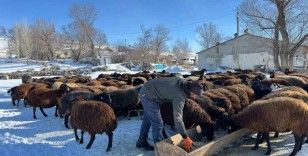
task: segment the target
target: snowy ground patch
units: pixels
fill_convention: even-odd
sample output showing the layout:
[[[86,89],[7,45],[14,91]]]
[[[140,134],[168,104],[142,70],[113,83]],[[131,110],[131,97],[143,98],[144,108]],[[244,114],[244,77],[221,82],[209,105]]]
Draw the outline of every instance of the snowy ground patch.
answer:
[[[79,156],[89,155],[93,156],[104,155],[118,156],[129,155],[154,155],[154,152],[143,151],[135,148],[135,143],[138,138],[141,121],[140,117],[135,117],[130,120],[124,119],[119,119],[118,124],[118,128],[115,130],[114,135],[113,147],[110,152],[106,152],[108,138],[105,134],[101,135],[97,135],[95,141],[90,149],[86,151],[85,147],[90,138],[88,134],[85,134],[85,138],[84,144],[81,145],[75,141],[73,130],[64,128],[63,119],[54,117],[54,108],[44,109],[49,116],[45,118],[38,110],[37,115],[38,119],[34,120],[32,117],[32,108],[24,108],[22,101],[19,107],[13,107],[10,100],[9,94],[5,92],[12,87],[19,84],[22,80],[1,80],[0,85],[0,150],[1,156],[39,156],[43,155],[64,156],[70,155]]]

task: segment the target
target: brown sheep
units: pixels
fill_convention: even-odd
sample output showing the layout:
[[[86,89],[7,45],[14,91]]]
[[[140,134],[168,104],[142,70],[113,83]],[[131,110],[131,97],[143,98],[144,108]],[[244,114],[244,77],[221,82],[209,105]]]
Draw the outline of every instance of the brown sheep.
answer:
[[[113,137],[113,132],[117,127],[117,122],[116,117],[112,108],[105,103],[97,101],[86,101],[83,99],[78,99],[73,105],[71,112],[70,124],[74,130],[75,137],[76,141],[79,141],[82,145],[83,141],[83,135],[85,131],[89,133],[91,136],[91,138],[89,142],[86,147],[86,149],[89,149],[92,145],[95,139],[95,135],[97,134],[101,134],[105,132],[108,136],[109,141],[108,142],[108,146],[106,151],[110,151],[112,147]],[[81,138],[80,141],[77,132],[77,129],[81,129]]]
[[[15,102],[17,99],[17,106],[19,106],[19,103],[21,99],[24,99],[24,104],[26,108],[26,102],[27,96],[29,92],[33,87],[38,88],[47,88],[48,86],[48,85],[40,83],[25,83],[27,84],[22,84],[18,86],[16,86],[8,90],[8,91],[6,92],[11,94],[12,104],[14,106],[15,106]]]
[[[234,93],[226,89],[222,88],[217,88],[219,89],[214,89],[217,91],[221,93],[226,97],[230,99],[231,103],[232,106],[235,111],[237,112],[241,110],[241,106],[239,97]]]
[[[21,99],[25,99],[26,98],[28,93],[33,86],[30,84],[22,84],[18,86],[13,87],[6,92],[11,94],[12,105],[14,106],[16,105],[15,102],[17,99],[17,106],[19,106],[19,103]],[[26,108],[25,100],[24,103],[24,104]]]
[[[228,80],[227,80],[223,82],[223,86],[228,86],[237,84],[241,84],[242,83],[241,79],[230,79]]]
[[[246,85],[242,84],[238,84],[234,86],[237,86],[244,90],[248,96],[250,100],[250,102],[253,101],[254,97],[254,90]]]
[[[266,100],[258,100],[254,102],[245,109],[238,114],[232,115],[231,119],[234,124],[242,127],[247,128],[253,131],[258,132],[257,140],[255,145],[253,149],[257,149],[261,138],[261,135],[266,140],[268,148],[266,154],[271,154],[271,148],[269,138],[269,131],[281,132],[292,131],[294,135],[295,139],[295,146],[293,152],[290,154],[293,156],[300,150],[304,137],[308,135],[308,105],[304,101],[292,98],[286,97],[278,97]]]
[[[211,89],[215,88],[214,87],[213,83],[208,81],[202,81],[201,83],[203,86],[203,90],[205,91]]]
[[[288,90],[290,91],[279,91],[273,92],[269,94],[262,98],[262,100],[264,100],[277,97],[289,97],[297,99],[300,99],[307,103],[308,101],[308,94],[306,93],[304,94],[299,92]]]
[[[100,83],[104,86],[114,86],[118,88],[119,87],[117,83],[110,81],[107,81]]]
[[[22,78],[22,83],[29,83],[33,80],[32,79],[30,75],[22,75],[21,80]]]
[[[302,79],[302,78],[295,76],[279,76],[276,78],[280,78],[286,80],[290,85],[291,86],[296,86],[300,87],[305,85],[306,84],[305,80]]]
[[[104,88],[103,87],[102,92],[108,92],[108,93],[118,90],[118,88],[114,86],[108,86]],[[132,88],[136,88],[134,87],[132,86]]]
[[[299,87],[293,86],[289,86],[291,87],[286,87],[280,88],[277,90],[276,91],[276,92],[281,91],[294,91],[304,94],[308,93],[303,89]]]
[[[183,121],[186,128],[186,129],[190,129],[194,126],[200,125],[203,130],[203,136],[206,136],[209,141],[213,140],[214,134],[214,127],[213,125],[214,123],[209,115],[194,101],[190,99],[187,99],[184,106],[183,111]],[[161,113],[164,123],[169,125],[174,126],[174,122],[172,108],[172,104],[167,102],[168,103],[163,103],[161,106]]]
[[[55,90],[44,88],[32,88],[29,92],[27,96],[28,101],[28,105],[33,107],[33,118],[36,119],[36,107],[39,107],[40,109],[40,110],[45,117],[47,117],[47,115],[43,110],[43,108],[50,108],[54,106],[56,106],[55,114],[56,118],[58,116],[57,112],[60,102],[60,100],[61,96],[69,91],[69,87],[63,86],[60,87],[62,88]]]
[[[200,105],[211,117],[213,119],[217,119],[223,115],[223,113],[226,113],[226,110],[223,108],[216,106],[212,100],[208,97],[203,95],[199,96],[193,94],[190,98]]]
[[[234,114],[235,112],[235,111],[232,107],[232,105],[230,99],[229,99],[222,95],[223,96],[220,96],[209,91],[206,91],[202,94],[208,97],[212,100],[214,101],[215,105],[219,106],[219,107],[223,108],[230,114]]]
[[[237,86],[233,85],[234,86],[227,86],[223,88],[226,89],[234,93],[239,97],[240,101],[240,102],[242,109],[246,107],[250,104],[250,101],[248,96],[246,92],[241,88]]]

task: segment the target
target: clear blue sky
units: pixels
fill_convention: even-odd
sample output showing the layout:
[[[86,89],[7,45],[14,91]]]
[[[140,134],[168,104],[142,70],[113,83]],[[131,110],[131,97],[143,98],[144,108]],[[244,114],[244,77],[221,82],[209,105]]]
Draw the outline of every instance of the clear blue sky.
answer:
[[[242,0],[107,0],[92,0],[88,1],[78,0],[0,0],[0,26],[10,27],[19,21],[24,20],[30,23],[37,18],[43,18],[53,22],[56,26],[58,30],[64,25],[70,22],[70,18],[68,16],[68,10],[71,5],[75,3],[85,3],[89,2],[95,5],[99,13],[98,18],[95,25],[106,33],[109,43],[113,44],[126,39],[128,43],[134,43],[140,31],[140,25],[142,24],[148,27],[160,24],[166,26],[170,31],[171,39],[174,40],[178,38],[186,38],[188,39],[193,50],[197,52],[201,48],[195,40],[195,28],[199,25],[203,23],[211,22],[217,25],[220,31],[227,36],[232,36],[236,31],[235,10]]]

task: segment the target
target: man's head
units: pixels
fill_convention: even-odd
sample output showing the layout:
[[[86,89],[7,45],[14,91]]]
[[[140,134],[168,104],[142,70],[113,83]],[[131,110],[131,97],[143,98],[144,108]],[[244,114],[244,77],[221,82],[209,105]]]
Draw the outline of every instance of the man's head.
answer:
[[[201,95],[203,91],[203,87],[201,83],[197,81],[185,81],[184,83],[183,81],[182,87],[183,91],[188,95],[190,95],[192,93],[197,95]]]

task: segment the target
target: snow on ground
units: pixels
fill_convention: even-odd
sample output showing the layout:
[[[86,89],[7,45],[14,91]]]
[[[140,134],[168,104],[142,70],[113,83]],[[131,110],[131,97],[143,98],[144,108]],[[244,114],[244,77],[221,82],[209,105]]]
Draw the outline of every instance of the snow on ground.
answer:
[[[19,107],[12,107],[10,96],[6,93],[8,89],[21,83],[20,79],[14,80],[0,80],[0,150],[1,156],[17,156],[21,155],[28,156],[54,155],[58,156],[71,155],[77,156],[90,155],[111,155],[115,156],[130,155],[154,155],[154,152],[148,152],[135,148],[135,143],[138,137],[141,121],[139,117],[132,118],[131,120],[123,119],[119,119],[117,128],[114,133],[113,147],[111,151],[106,153],[105,151],[107,147],[107,137],[105,134],[97,136],[95,141],[90,149],[86,151],[85,147],[89,140],[89,135],[85,133],[85,140],[83,145],[78,144],[74,138],[73,130],[64,128],[63,119],[54,117],[54,108],[44,109],[49,116],[45,118],[42,115],[40,111],[37,111],[37,121],[32,118],[32,108],[24,108],[22,102]],[[250,149],[254,144],[254,139],[247,137],[240,140],[226,147],[215,155],[220,156],[230,155],[231,156],[244,156],[249,155],[253,156],[262,155],[265,153],[266,147],[264,143],[260,145],[260,149],[256,151],[251,151]],[[293,148],[294,144],[293,136],[290,134],[285,134],[276,139],[272,139],[273,150],[272,155],[277,156],[284,156],[289,155]],[[5,63],[0,61],[0,72],[7,72],[33,68],[41,69],[43,66],[33,67],[34,66],[18,63]],[[95,79],[100,73],[111,74],[115,72],[115,71],[119,73],[135,73],[118,64],[108,65],[108,68],[114,71],[96,72],[88,75]],[[308,156],[308,144],[304,144],[302,150],[296,155],[301,156]],[[83,67],[78,65],[72,65],[66,62],[67,67]],[[151,139],[149,143],[153,143]],[[175,68],[171,70],[176,70]]]
[[[85,147],[89,140],[89,135],[85,134],[85,140],[83,145],[78,144],[74,139],[73,130],[64,128],[63,119],[54,117],[54,108],[44,109],[49,116],[44,118],[39,110],[37,113],[38,120],[34,120],[32,117],[32,108],[24,108],[22,101],[19,107],[13,107],[11,104],[10,96],[5,92],[10,88],[21,83],[21,80],[1,80],[0,83],[0,150],[1,156],[18,156],[22,154],[24,156],[32,156],[51,155],[62,156],[72,155],[76,156],[93,155],[110,155],[114,156],[131,155],[154,155],[154,152],[147,152],[135,148],[135,143],[138,137],[141,120],[138,116],[130,120],[124,119],[119,119],[118,124],[118,128],[115,130],[114,135],[113,147],[111,151],[106,153],[107,143],[108,140],[106,135],[97,135],[96,139],[90,150],[86,150]]]
[[[39,71],[43,68],[46,67],[42,64],[46,63],[44,64],[47,66],[59,66],[61,70],[70,69],[74,69],[91,67],[93,66],[91,65],[77,63],[75,63],[71,60],[66,60],[62,62],[54,62],[38,61],[30,60],[29,64],[26,63],[28,62],[24,59],[14,59],[11,61],[4,59],[0,59],[0,73],[4,73],[20,71],[25,71],[30,70]]]
[[[76,156],[91,155],[110,155],[114,156],[133,155],[154,155],[154,152],[148,152],[135,148],[135,143],[137,139],[141,123],[141,119],[139,117],[135,117],[130,120],[126,119],[119,119],[117,128],[114,133],[113,149],[109,152],[105,152],[107,145],[107,137],[105,134],[97,136],[95,141],[90,149],[86,151],[85,147],[89,140],[89,135],[85,133],[85,140],[83,146],[77,143],[74,138],[73,130],[64,128],[63,119],[54,117],[54,108],[48,109],[44,109],[49,116],[45,118],[42,115],[40,111],[37,111],[37,121],[32,118],[32,108],[24,108],[22,101],[19,107],[13,107],[11,104],[10,96],[5,92],[10,88],[21,83],[20,79],[16,80],[0,80],[0,152],[2,156],[19,156],[21,153],[23,156],[50,155],[62,156],[72,155]],[[266,149],[265,143],[261,144],[259,150],[255,151],[251,151],[250,149],[254,144],[254,140],[250,137],[240,140],[225,148],[216,155],[219,156],[223,156],[227,155],[234,156],[244,156],[248,155],[255,156],[264,154]],[[289,155],[292,150],[294,145],[293,136],[290,134],[284,134],[277,139],[272,138],[273,156],[284,156]],[[303,149],[296,155],[301,156],[308,156],[308,144],[304,144]]]

